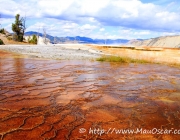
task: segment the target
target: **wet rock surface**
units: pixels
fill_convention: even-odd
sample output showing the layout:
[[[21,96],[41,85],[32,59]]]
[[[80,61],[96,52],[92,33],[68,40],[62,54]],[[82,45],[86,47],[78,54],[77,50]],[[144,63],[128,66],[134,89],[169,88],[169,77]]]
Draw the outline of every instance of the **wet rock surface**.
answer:
[[[3,140],[22,140],[26,139],[39,140],[51,139],[58,140],[103,140],[138,139],[136,140],[145,139],[176,140],[180,138],[180,135],[174,134],[143,134],[139,133],[135,134],[117,134],[116,130],[125,129],[135,130],[139,128],[150,130],[154,128],[166,130],[176,129],[180,129],[180,69],[165,66],[148,64],[144,65],[136,65],[132,64],[126,65],[120,65],[116,63],[103,63],[87,61],[70,61],[40,60],[20,58],[13,58],[9,53],[1,53],[0,62],[0,138]],[[104,134],[92,130],[104,130]]]

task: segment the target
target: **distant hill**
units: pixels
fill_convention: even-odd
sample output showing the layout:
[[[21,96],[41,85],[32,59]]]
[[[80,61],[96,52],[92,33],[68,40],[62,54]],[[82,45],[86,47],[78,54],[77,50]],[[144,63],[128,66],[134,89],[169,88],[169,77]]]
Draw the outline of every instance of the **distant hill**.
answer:
[[[75,43],[90,44],[125,44],[130,41],[126,39],[114,39],[116,40],[108,39],[94,39],[86,37],[76,36],[77,37],[72,37],[66,36],[68,37],[62,37],[52,36],[47,34],[46,36],[49,40],[50,38],[51,43]],[[38,35],[42,37],[43,37],[43,34],[41,33],[30,31],[31,32],[26,32],[25,35],[27,36],[34,35],[32,34]]]
[[[166,36],[154,38],[143,40],[131,40],[127,43],[129,44],[137,47],[139,46],[140,47],[155,47],[170,48],[180,48],[180,36],[178,35],[174,36]]]

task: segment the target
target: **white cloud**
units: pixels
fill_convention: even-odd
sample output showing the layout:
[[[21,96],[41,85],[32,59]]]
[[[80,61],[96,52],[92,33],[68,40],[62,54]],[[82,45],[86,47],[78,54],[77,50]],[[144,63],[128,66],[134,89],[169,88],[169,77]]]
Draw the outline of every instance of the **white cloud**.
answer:
[[[104,28],[100,28],[99,32],[100,30],[102,32],[106,30]]]
[[[41,22],[37,22],[37,23],[28,27],[27,27],[26,31],[33,31],[42,32],[43,28],[46,28],[47,26],[45,23]]]
[[[97,12],[107,6],[108,6],[110,0],[97,0],[99,1],[95,0],[79,0],[79,1],[78,3],[81,10],[84,14],[90,14],[94,15],[98,13]]]
[[[64,29],[73,29],[78,27],[78,24],[74,23],[67,23],[61,27]]]
[[[44,14],[53,15],[51,16],[56,16],[60,15],[66,10],[69,8],[70,8],[70,7],[73,2],[73,0],[65,0],[67,1],[59,0],[49,0],[51,1],[47,0],[38,0],[38,3],[37,4],[39,8],[40,8],[42,13]]]
[[[172,33],[164,32],[160,35],[163,36],[171,36],[176,35],[180,35],[180,31],[179,33]]]
[[[89,21],[93,23],[98,21],[95,20],[95,18],[91,17],[90,16]]]
[[[140,32],[135,32],[132,34],[137,35],[149,35],[151,33],[148,31],[138,31]]]
[[[96,26],[88,24],[86,24],[80,27],[82,28],[79,29],[84,30],[93,30],[97,27]]]
[[[19,11],[20,7],[20,5],[14,1],[12,0],[1,0],[0,3],[1,4],[0,13],[2,13],[6,15],[15,15],[13,14],[17,12],[15,11]]]
[[[126,29],[118,31],[121,32],[125,34],[127,34],[131,33],[131,29]]]
[[[152,3],[143,3],[139,0],[75,0],[37,0],[27,0],[29,1],[21,0],[0,0],[1,5],[0,12],[5,19],[1,20],[0,21],[3,26],[9,27],[13,20],[8,18],[13,16],[18,13],[22,16],[26,15],[28,19],[29,18],[34,19],[34,21],[27,21],[30,25],[27,30],[36,30],[40,23],[47,27],[50,32],[58,35],[85,35],[93,33],[96,34],[92,31],[98,30],[96,31],[99,32],[99,36],[103,36],[104,31],[110,31],[106,29],[108,25],[109,26],[114,27],[113,30],[116,30],[121,27],[126,28],[119,31],[119,35],[115,33],[109,33],[113,38],[122,36],[128,37],[139,36],[143,37],[145,36],[147,37],[156,32],[178,33],[180,30],[180,14],[172,10],[171,5],[175,6],[175,2],[167,4],[166,7],[160,5],[156,5]]]
[[[17,13],[19,13],[23,15],[39,17],[47,17],[75,21],[82,19],[83,18],[89,17],[89,22],[93,22],[97,21],[104,25],[117,26],[129,27],[139,29],[163,30],[169,30],[167,31],[175,30],[179,31],[180,17],[179,13],[170,12],[167,8],[166,10],[162,7],[149,3],[144,4],[139,0],[81,0],[50,0],[52,1],[44,0],[35,1],[33,0],[26,1],[20,0],[18,2],[11,0],[1,0],[1,6],[0,13],[13,16]]]
[[[3,24],[9,24],[15,21],[15,19],[13,18],[7,18],[9,19],[5,18],[0,18],[0,23]]]

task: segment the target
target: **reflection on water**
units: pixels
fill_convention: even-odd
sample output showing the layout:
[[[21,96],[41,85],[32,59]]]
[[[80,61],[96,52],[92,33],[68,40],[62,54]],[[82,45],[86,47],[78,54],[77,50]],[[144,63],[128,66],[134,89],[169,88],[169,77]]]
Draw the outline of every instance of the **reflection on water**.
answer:
[[[104,63],[85,61],[64,61],[42,60],[38,60],[19,58],[14,58],[9,54],[3,55],[0,58],[0,134],[1,139],[8,140],[16,139],[20,140],[29,139],[55,139],[59,140],[68,139],[82,139],[86,140],[95,139],[145,139],[178,139],[180,135],[140,134],[113,134],[94,135],[88,131],[91,128],[99,128],[108,130],[109,128],[124,129],[132,129],[141,128],[150,130],[154,128],[163,129],[180,129],[180,115],[179,111],[180,107],[180,70],[176,68],[172,68],[167,66],[155,65],[120,65],[116,63]],[[83,133],[79,133],[80,128],[88,129]]]

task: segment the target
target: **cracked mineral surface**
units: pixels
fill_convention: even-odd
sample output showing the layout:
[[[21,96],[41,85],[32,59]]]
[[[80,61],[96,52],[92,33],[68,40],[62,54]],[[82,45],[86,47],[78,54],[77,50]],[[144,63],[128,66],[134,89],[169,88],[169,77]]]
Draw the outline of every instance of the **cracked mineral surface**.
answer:
[[[156,140],[176,140],[180,139],[180,135],[176,134],[145,134],[138,133],[130,134],[116,134],[114,130],[123,129],[136,130],[137,128],[145,130],[151,130],[154,128],[165,130],[180,129],[180,69],[161,65],[149,64],[142,65],[138,64],[128,64],[124,65],[115,63],[102,63],[91,61],[79,61],[65,60],[61,61],[51,60],[42,60],[13,57],[15,55],[1,51],[0,58],[0,139],[5,140],[94,140],[145,140],[149,139]],[[105,130],[101,135],[93,130]]]

